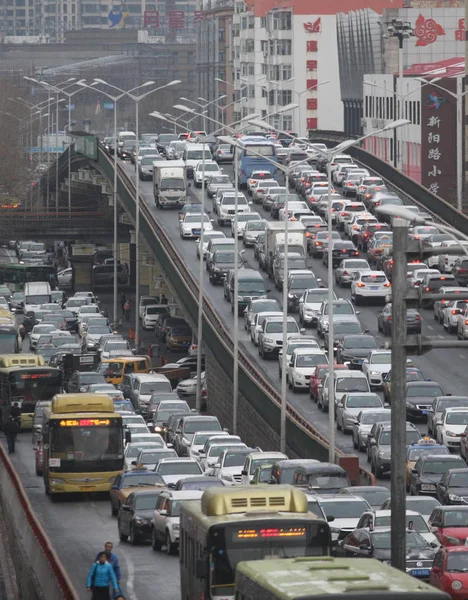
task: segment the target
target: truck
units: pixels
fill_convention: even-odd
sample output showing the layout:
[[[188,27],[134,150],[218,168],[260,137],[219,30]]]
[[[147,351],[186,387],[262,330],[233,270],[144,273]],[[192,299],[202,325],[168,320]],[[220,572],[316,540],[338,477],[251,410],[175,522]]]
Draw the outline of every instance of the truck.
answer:
[[[267,274],[273,274],[273,265],[277,252],[283,252],[285,240],[285,222],[267,222],[265,233],[265,252],[267,267]],[[288,222],[288,252],[299,252],[306,257],[307,249],[306,230],[304,225],[300,222]]]
[[[181,160],[174,160],[172,161],[155,161],[153,164],[153,190],[155,202],[158,208],[171,207],[179,207],[185,205],[187,198],[188,189],[185,162]]]

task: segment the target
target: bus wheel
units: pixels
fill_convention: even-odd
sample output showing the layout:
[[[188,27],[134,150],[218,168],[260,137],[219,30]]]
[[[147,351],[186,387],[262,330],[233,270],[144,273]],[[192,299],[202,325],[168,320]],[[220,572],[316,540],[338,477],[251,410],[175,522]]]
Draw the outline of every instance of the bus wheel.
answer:
[[[172,555],[176,553],[177,545],[178,544],[171,543],[171,540],[169,532],[166,532],[166,552],[168,555]]]

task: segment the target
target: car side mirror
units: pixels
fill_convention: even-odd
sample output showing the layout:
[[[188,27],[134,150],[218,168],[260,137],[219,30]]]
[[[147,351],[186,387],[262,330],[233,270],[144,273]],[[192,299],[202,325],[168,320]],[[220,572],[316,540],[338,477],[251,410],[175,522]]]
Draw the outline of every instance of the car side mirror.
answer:
[[[369,440],[370,447],[371,446],[376,446],[376,440],[372,438],[372,439]]]

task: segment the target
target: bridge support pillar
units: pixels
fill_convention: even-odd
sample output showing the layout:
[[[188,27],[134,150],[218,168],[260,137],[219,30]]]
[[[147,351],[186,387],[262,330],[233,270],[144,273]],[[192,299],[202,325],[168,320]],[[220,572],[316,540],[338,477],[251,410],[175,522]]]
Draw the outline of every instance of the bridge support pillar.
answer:
[[[70,261],[73,271],[72,289],[73,293],[80,291],[88,291],[92,289],[93,257],[91,256],[71,256]]]
[[[136,267],[137,269],[136,260],[136,245],[130,242],[129,247],[129,263],[130,281],[130,285],[135,286],[136,280]],[[139,301],[139,299],[136,300]]]

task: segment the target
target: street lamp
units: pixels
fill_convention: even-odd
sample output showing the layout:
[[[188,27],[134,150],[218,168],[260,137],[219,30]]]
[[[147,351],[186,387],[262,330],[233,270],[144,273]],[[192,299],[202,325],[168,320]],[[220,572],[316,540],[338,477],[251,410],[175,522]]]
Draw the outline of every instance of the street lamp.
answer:
[[[135,230],[135,262],[136,266],[135,277],[135,307],[134,311],[135,319],[135,346],[138,350],[140,343],[140,323],[138,306],[140,293],[140,199],[139,186],[140,178],[137,172],[135,190],[136,215]],[[138,156],[139,150],[139,102],[153,93],[161,90],[181,83],[181,80],[173,80],[164,85],[150,90],[140,95],[136,95],[132,93],[134,90],[155,85],[155,81],[148,81],[141,85],[128,91],[123,90],[102,80],[94,80],[101,84],[109,87],[129,97],[135,102],[136,110],[136,156]],[[114,278],[117,268],[116,260],[114,256]]]
[[[328,221],[327,225],[328,237],[328,337],[329,357],[328,390],[329,428],[329,462],[335,463],[335,402],[334,373],[334,358],[333,354],[334,342],[334,325],[333,320],[334,316],[333,263],[333,250],[331,198],[332,191],[331,170],[328,163],[327,167],[328,179]],[[286,371],[287,367],[286,358],[287,330],[287,290],[285,285],[283,291],[283,341],[281,395],[281,451],[284,452],[286,447]],[[365,135],[355,140],[345,140],[333,148],[325,151],[317,150],[326,157],[329,164],[333,158],[365,139],[369,135]],[[285,214],[288,215],[288,181],[289,173],[302,163],[298,163],[288,168],[277,166],[285,172],[286,182]],[[288,263],[287,259],[288,247],[288,217],[285,224],[284,273],[284,281],[286,281]],[[256,126],[282,133],[287,133],[271,127],[268,123],[254,119],[250,122]],[[409,120],[398,120],[384,127],[381,132],[408,124]],[[300,162],[308,162],[308,159]]]

